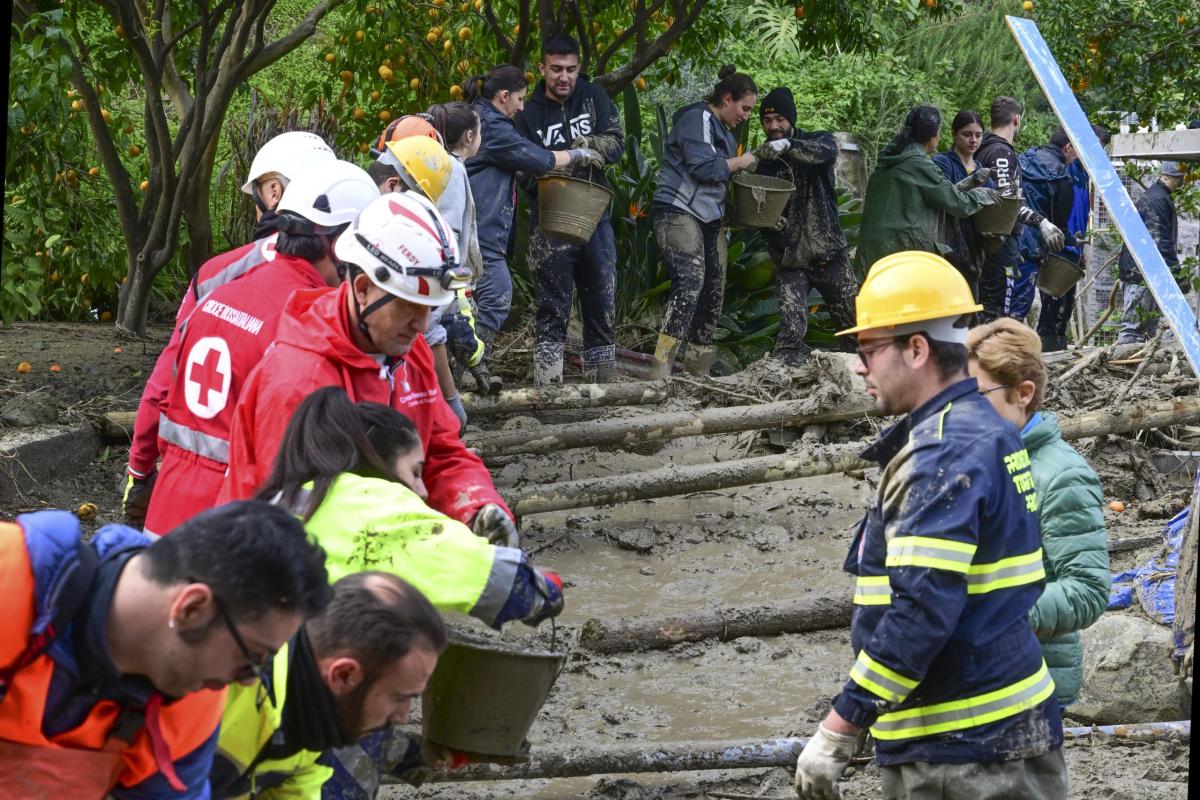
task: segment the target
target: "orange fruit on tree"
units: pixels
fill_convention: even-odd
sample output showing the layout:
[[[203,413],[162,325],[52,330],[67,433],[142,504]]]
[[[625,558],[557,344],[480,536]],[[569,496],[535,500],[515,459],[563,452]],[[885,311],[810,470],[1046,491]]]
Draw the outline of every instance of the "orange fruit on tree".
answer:
[[[370,147],[368,143],[360,143],[358,146],[358,151],[362,154],[366,154],[370,152]]]
[[[803,5],[797,5],[795,8],[795,17],[798,19],[803,19],[805,15],[805,10]]]
[[[937,4],[937,0],[924,0],[924,3],[927,8],[932,9],[936,8]]]
[[[101,109],[101,114],[102,118],[105,123],[109,123],[111,120],[111,116],[110,112],[106,109]]]
[[[471,7],[469,2],[462,2],[459,7],[460,13],[468,13]]]
[[[89,169],[88,174],[93,177],[99,176],[101,171],[99,167],[93,167]]]
[[[413,77],[409,82],[410,89],[415,91],[420,88],[421,82],[420,78]]]
[[[139,185],[139,189],[144,193],[148,188],[149,184],[148,180],[143,180]]]
[[[449,93],[451,97],[457,100],[463,97],[463,90],[460,85],[454,84],[449,87]]]
[[[129,156],[133,157],[137,157],[141,154],[141,150],[139,146],[135,144],[129,146],[128,151]]]
[[[394,74],[392,69],[386,65],[382,65],[378,71],[380,78],[386,82],[393,80]]]
[[[375,101],[379,100],[381,96],[380,92],[377,90],[372,90],[370,94],[370,98]]]
[[[365,115],[365,111],[360,107],[355,107],[352,112],[354,119],[362,120]]]
[[[327,63],[331,64],[335,62],[336,57],[333,52],[325,53],[324,59]]]
[[[430,44],[436,43],[438,37],[437,33],[432,29],[428,31],[425,37],[426,41]]]
[[[343,70],[340,74],[341,79],[344,83],[348,83],[352,82],[353,78],[353,73],[349,70]]]
[[[483,0],[474,0],[473,6],[476,11],[482,10],[483,5]]]
[[[645,91],[648,85],[645,79],[639,76],[635,81],[635,86],[638,91]]]
[[[365,31],[360,29],[355,32],[355,37],[356,41],[363,41],[365,37]]]
[[[102,322],[108,322],[112,320],[113,316],[110,311],[105,311],[100,314],[99,319]]]
[[[18,372],[24,374],[28,373],[32,371],[32,367],[31,362],[23,361],[18,364],[17,369]]]
[[[452,47],[452,43],[450,39],[443,39],[443,52],[447,54],[451,53]]]
[[[119,24],[117,24],[114,29],[115,35],[120,38],[124,38],[125,32],[123,26]]]
[[[534,73],[530,71],[525,71],[525,79],[527,83],[531,84],[535,81],[535,77]]]
[[[77,111],[82,110],[83,104],[81,100],[74,100],[71,104],[71,109]]]
[[[385,109],[380,111],[378,115],[379,120],[383,122],[388,122],[393,117],[390,111]]]
[[[437,20],[439,15],[436,8],[430,8],[428,11],[428,15],[430,19]]]
[[[81,275],[80,282],[83,285],[87,285],[89,281],[89,274],[85,272]]]
[[[1029,12],[1033,10],[1034,5],[1032,0],[1024,0],[1022,7],[1025,12]]]
[[[1186,25],[1189,19],[1184,15],[1178,15],[1177,21],[1179,25]]]
[[[464,26],[458,30],[457,35],[459,39],[464,41],[469,39],[473,36],[473,32],[471,28]]]
[[[50,274],[49,278],[52,283],[58,282],[61,278],[60,273],[56,270]]]

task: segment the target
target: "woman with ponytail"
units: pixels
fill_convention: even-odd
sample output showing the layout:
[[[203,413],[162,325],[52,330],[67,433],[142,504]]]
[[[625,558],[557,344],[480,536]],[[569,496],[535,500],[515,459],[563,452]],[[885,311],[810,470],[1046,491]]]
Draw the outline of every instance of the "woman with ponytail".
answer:
[[[942,212],[957,218],[965,218],[998,200],[995,190],[981,186],[988,179],[987,170],[976,170],[969,181],[960,188],[951,183],[929,157],[937,148],[941,124],[940,112],[932,106],[917,106],[908,114],[900,131],[880,154],[877,165],[868,182],[856,256],[857,267],[862,275],[880,258],[899,251],[918,250],[941,254],[950,248],[939,244],[939,225]]]
[[[524,137],[515,128],[512,118],[523,108],[527,85],[523,72],[511,64],[493,68],[486,76],[477,75],[467,81],[463,91],[481,120],[481,146],[475,156],[466,161],[466,167],[477,211],[479,247],[483,263],[483,271],[474,293],[477,308],[476,331],[486,347],[485,362],[490,353],[496,334],[506,319],[511,305],[512,285],[507,263],[511,250],[516,208],[515,177],[519,171],[536,177],[571,163],[586,163],[602,167],[605,161],[597,151],[585,148],[551,151]]]
[[[709,98],[677,110],[666,141],[651,207],[655,236],[672,284],[654,355],[650,376],[654,379],[668,376],[681,341],[687,338],[686,365],[691,373],[707,375],[715,358],[713,337],[723,304],[727,243],[722,225],[727,181],[734,172],[754,168],[759,160],[752,154],[739,155],[732,129],[747,120],[757,101],[757,87],[749,76],[737,72],[732,65],[724,65],[718,73],[719,80]]]

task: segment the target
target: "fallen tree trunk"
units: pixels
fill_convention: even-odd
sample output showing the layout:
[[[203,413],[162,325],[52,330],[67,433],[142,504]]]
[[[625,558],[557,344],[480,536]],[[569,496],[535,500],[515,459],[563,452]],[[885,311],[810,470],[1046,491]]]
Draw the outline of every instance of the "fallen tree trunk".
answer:
[[[663,649],[681,643],[714,638],[724,641],[746,636],[766,636],[849,627],[853,611],[852,592],[842,591],[834,595],[824,596],[814,592],[787,606],[762,606],[701,611],[685,617],[651,618],[636,618],[609,623],[593,617],[585,623],[580,638],[580,646],[594,652],[606,654],[648,649]]]
[[[712,435],[778,427],[798,427],[857,419],[867,415],[878,415],[873,403],[867,398],[844,407],[817,411],[811,398],[751,405],[706,408],[698,412],[664,412],[636,417],[537,427],[474,437],[468,443],[486,457],[519,454],[543,454],[571,448],[633,445],[688,436]]]
[[[485,764],[472,765],[456,770],[437,771],[430,778],[431,782],[488,781],[582,777],[611,774],[632,774],[737,769],[794,768],[797,757],[809,740],[805,737],[787,737],[761,741],[690,742],[579,747],[536,751],[530,762],[521,765],[501,767]],[[1190,720],[1119,725],[1104,725],[1064,728],[1064,735],[1067,740],[1079,739],[1137,741],[1156,741],[1171,740],[1190,743]],[[399,782],[396,778],[388,776],[384,782]]]
[[[522,388],[503,391],[494,396],[465,393],[461,396],[468,416],[486,416],[508,413],[630,405],[643,405],[664,402],[669,396],[669,382],[665,380],[626,382],[603,384],[570,384],[538,388]]]
[[[556,483],[508,493],[509,506],[519,515],[525,515],[706,491],[871,468],[877,465],[857,457],[861,444],[832,445],[804,453],[775,455],[690,466],[673,465],[645,472]],[[1200,398],[1188,397],[1166,402],[1117,410],[1101,410],[1059,420],[1063,437],[1069,440],[1200,421]]]
[[[129,443],[132,437],[132,433],[136,416],[136,411],[109,411],[101,419],[101,435],[105,442],[114,443]]]

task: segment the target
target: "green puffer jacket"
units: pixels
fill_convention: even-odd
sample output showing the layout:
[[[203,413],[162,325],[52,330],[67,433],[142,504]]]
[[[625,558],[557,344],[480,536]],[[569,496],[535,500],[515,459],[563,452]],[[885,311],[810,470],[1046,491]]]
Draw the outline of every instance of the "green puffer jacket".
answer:
[[[910,144],[898,153],[886,153],[879,157],[877,167],[869,179],[860,227],[856,256],[857,266],[864,272],[880,258],[895,252],[916,250],[942,254],[937,243],[942,212],[960,218],[969,216],[995,201],[995,193],[985,187],[963,192],[954,187],[919,144]]]
[[[1098,475],[1072,446],[1063,440],[1055,415],[1042,411],[1041,420],[1021,433],[1032,463],[1033,479],[1039,495],[1043,558],[1047,581],[1045,590],[1030,612],[1030,620],[1042,645],[1043,654],[1057,688],[1058,699],[1063,706],[1075,700],[1082,682],[1083,652],[1080,630],[1096,622],[1107,606],[1110,583],[1110,566],[1102,507],[1103,495]]]

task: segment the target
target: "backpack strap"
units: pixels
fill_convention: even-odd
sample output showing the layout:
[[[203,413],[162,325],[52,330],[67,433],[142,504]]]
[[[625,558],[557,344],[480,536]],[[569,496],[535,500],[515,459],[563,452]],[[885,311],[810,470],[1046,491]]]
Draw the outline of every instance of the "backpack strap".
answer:
[[[82,607],[98,567],[99,557],[94,548],[80,539],[77,545],[75,561],[67,567],[50,588],[48,605],[52,610],[53,618],[40,630],[33,630],[25,647],[12,664],[0,671],[0,703],[4,699],[14,676],[44,653],[63,631],[69,627],[71,621]]]

